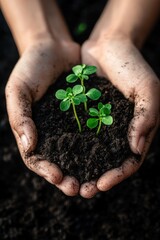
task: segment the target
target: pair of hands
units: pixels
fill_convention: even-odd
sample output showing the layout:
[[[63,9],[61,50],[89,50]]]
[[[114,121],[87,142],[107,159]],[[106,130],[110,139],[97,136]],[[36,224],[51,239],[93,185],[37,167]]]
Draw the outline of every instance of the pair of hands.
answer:
[[[106,191],[125,179],[135,172],[143,162],[145,155],[152,140],[155,132],[159,124],[160,110],[159,92],[160,88],[159,81],[153,71],[145,61],[138,50],[130,40],[119,38],[117,39],[111,38],[109,39],[103,39],[95,41],[89,40],[84,43],[80,49],[79,45],[73,42],[55,42],[50,39],[42,41],[38,40],[26,49],[19,60],[10,76],[6,89],[7,108],[9,116],[9,120],[14,134],[23,160],[28,168],[44,178],[50,183],[55,185],[67,195],[72,196],[79,194],[85,198],[90,198],[100,191]],[[38,161],[38,156],[27,157],[27,153],[35,149],[37,142],[37,134],[36,127],[32,119],[32,112],[31,108],[33,102],[39,100],[44,94],[48,88],[58,77],[62,72],[67,71],[74,65],[81,62],[90,65],[95,65],[98,69],[98,74],[107,78],[123,93],[125,97],[129,99],[135,103],[134,117],[131,122],[128,132],[128,138],[131,149],[134,153],[139,153],[142,157],[140,163],[136,163],[131,159],[127,159],[120,168],[111,170],[105,173],[98,179],[89,183],[85,183],[80,186],[78,182],[74,177],[64,176],[58,166],[45,160]]]

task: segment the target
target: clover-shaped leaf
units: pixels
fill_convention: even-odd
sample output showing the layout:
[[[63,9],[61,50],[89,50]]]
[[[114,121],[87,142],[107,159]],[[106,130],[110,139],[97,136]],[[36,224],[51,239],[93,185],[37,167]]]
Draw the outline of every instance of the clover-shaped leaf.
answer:
[[[98,116],[99,115],[99,111],[95,108],[89,108],[89,115],[92,116]]]
[[[94,88],[90,89],[86,94],[91,100],[98,100],[100,98],[101,94],[101,93],[98,89]]]
[[[83,87],[80,85],[75,85],[73,88],[73,93],[75,96],[83,92]]]
[[[97,127],[98,125],[98,119],[94,118],[89,118],[87,121],[87,126],[92,129]]]
[[[86,95],[82,93],[83,94],[78,94],[77,98],[78,97],[80,101],[80,102],[84,103],[88,100],[87,99]]]
[[[71,102],[70,104],[70,100],[65,100],[67,101],[61,101],[60,106],[60,110],[62,111],[66,111],[70,108]]]
[[[71,74],[67,76],[66,79],[67,82],[72,83],[76,82],[78,80],[78,76],[75,75],[75,74]]]
[[[79,98],[75,96],[73,99],[73,101],[75,105],[79,105],[81,102]]]
[[[94,73],[96,73],[97,69],[95,66],[85,66],[84,71],[83,69],[83,74],[90,75]]]
[[[82,74],[83,68],[83,66],[81,65],[77,65],[73,67],[72,70],[76,76],[79,76],[79,74]]]
[[[67,96],[67,92],[65,90],[61,89],[59,89],[56,93],[55,95],[57,99],[62,100],[66,98]]]
[[[111,125],[113,123],[113,119],[112,116],[107,116],[102,118],[102,122],[106,125]]]

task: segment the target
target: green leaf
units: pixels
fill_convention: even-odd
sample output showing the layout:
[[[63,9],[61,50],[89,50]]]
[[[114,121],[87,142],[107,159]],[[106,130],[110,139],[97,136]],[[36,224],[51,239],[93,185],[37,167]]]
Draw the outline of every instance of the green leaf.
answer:
[[[83,71],[83,74],[90,75],[94,73],[96,73],[97,69],[95,66],[86,66]]]
[[[79,76],[79,74],[82,74],[83,69],[82,65],[77,65],[73,67],[72,70],[76,76]]]
[[[100,101],[98,104],[98,109],[100,110],[103,106],[103,105]]]
[[[85,103],[83,102],[87,102],[87,98],[85,94],[81,93],[83,94],[78,94],[76,97],[81,101],[79,102]]]
[[[97,127],[98,126],[98,122],[99,120],[95,118],[89,118],[87,121],[87,126],[92,129],[93,128]]]
[[[86,94],[90,99],[94,100],[98,100],[100,98],[101,94],[101,93],[98,89],[94,88],[90,89]]]
[[[100,113],[106,116],[108,116],[111,112],[111,110],[105,107],[103,107],[102,109],[101,107]]]
[[[69,86],[66,90],[66,92],[69,93],[67,94],[72,93],[72,88],[70,87]]]
[[[77,96],[73,98],[73,101],[75,105],[78,105],[82,102],[80,100]]]
[[[62,101],[60,104],[60,110],[63,111],[67,111],[70,107],[71,104],[69,100],[65,100],[67,101]]]
[[[82,73],[82,78],[86,80],[90,79],[89,78],[87,75],[83,74]]]
[[[67,76],[66,79],[67,82],[72,83],[76,82],[78,79],[78,78],[75,74],[71,74]]]
[[[112,116],[106,116],[108,117],[104,117],[103,116],[102,121],[105,125],[111,125],[113,123],[113,119]]]
[[[108,103],[108,104],[103,105],[105,106],[106,109],[107,107],[110,111],[112,107],[112,105]]]
[[[98,116],[99,114],[98,110],[95,108],[89,108],[89,115],[92,116]]]
[[[56,91],[55,95],[57,99],[62,100],[67,97],[67,92],[65,90],[61,89],[57,90],[59,91]]]
[[[74,95],[77,95],[83,92],[83,87],[80,85],[75,85],[72,90]]]

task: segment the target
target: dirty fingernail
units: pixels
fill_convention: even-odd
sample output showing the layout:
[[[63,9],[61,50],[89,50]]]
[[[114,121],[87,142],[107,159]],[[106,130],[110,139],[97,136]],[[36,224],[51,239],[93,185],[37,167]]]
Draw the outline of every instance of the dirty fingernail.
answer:
[[[29,143],[27,138],[26,135],[23,134],[21,137],[21,142],[25,151],[27,151],[29,148]]]
[[[145,142],[145,137],[143,136],[141,136],[139,142],[138,143],[137,150],[140,155],[142,154],[144,148]]]

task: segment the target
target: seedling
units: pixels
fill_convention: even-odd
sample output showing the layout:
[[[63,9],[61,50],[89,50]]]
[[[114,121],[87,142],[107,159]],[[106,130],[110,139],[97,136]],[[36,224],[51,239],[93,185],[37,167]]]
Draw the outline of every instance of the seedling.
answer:
[[[78,125],[79,131],[81,133],[82,129],[77,113],[76,109],[76,105],[81,105],[79,104],[84,103],[85,110],[87,111],[87,102],[88,98],[92,100],[97,100],[101,97],[101,93],[98,89],[94,88],[90,89],[86,92],[86,89],[84,85],[84,80],[88,80],[90,75],[96,72],[97,68],[94,66],[88,66],[84,64],[80,65],[77,65],[72,68],[73,73],[67,76],[66,79],[67,82],[72,83],[76,82],[79,78],[81,85],[75,85],[73,88],[69,87],[65,90],[63,89],[59,89],[55,94],[56,98],[61,101],[60,105],[60,109],[61,111],[65,111],[69,110],[70,106],[72,105],[74,115]],[[90,108],[89,111],[89,115],[92,117],[87,120],[87,126],[92,129],[92,128],[96,128],[98,125],[97,131],[97,135],[99,134],[101,127],[102,123],[106,125],[110,125],[113,123],[113,119],[111,115],[110,116],[111,110],[111,104],[106,104],[104,105],[100,102],[98,105],[98,109],[94,108]]]
[[[80,85],[76,85],[72,88],[69,87],[65,90],[63,89],[59,89],[58,91],[56,91],[55,95],[57,99],[62,100],[60,104],[60,107],[61,111],[65,111],[69,110],[70,106],[72,105],[73,110],[74,114],[76,120],[78,125],[79,131],[80,133],[82,130],[81,125],[77,114],[76,107],[74,106],[79,105],[81,104],[79,103],[83,103],[87,101],[87,97],[86,96],[83,92],[83,87]]]
[[[96,134],[98,135],[100,131],[102,123],[105,125],[111,125],[113,123],[113,119],[111,115],[110,116],[111,110],[111,104],[107,104],[103,105],[100,101],[100,103],[98,103],[98,109],[94,108],[89,108],[89,115],[93,118],[89,118],[87,121],[87,126],[92,129],[97,127],[98,126]]]
[[[66,77],[66,81],[70,83],[74,83],[75,82],[79,79],[81,83],[81,86],[83,87],[83,91],[84,95],[86,91],[84,84],[84,80],[88,80],[89,79],[89,75],[90,75],[96,72],[97,68],[94,66],[88,66],[84,64],[80,65],[77,65],[72,68],[73,73],[69,75]],[[93,100],[98,100],[101,95],[100,91],[94,88],[94,96],[96,96],[96,98],[90,98]],[[86,112],[87,110],[87,102],[88,101],[84,102],[84,106]],[[87,94],[86,95],[89,97]],[[93,91],[92,92],[93,94]]]

